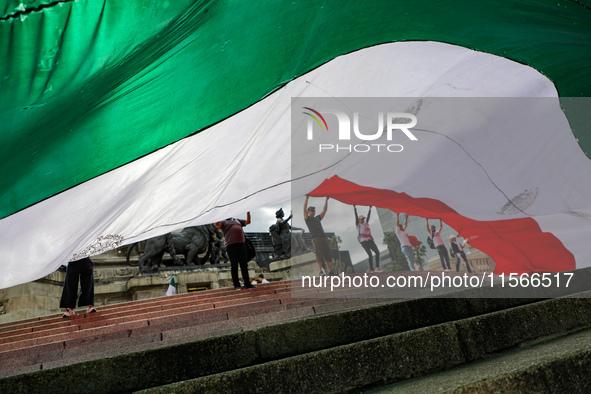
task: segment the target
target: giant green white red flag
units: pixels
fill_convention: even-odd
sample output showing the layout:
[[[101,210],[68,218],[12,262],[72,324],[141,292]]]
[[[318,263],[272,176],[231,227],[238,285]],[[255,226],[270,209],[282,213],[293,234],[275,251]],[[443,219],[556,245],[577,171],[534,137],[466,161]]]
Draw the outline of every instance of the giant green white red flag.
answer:
[[[419,181],[427,171],[425,158],[436,142],[424,128],[415,155],[404,155],[405,165],[393,167],[392,178],[366,181],[358,176],[361,163],[333,163],[297,176],[306,181],[303,192],[428,216],[444,217],[459,231],[472,239],[494,239],[476,246],[495,257],[498,272],[556,271],[591,266],[589,154],[591,146],[588,118],[571,115],[589,113],[564,105],[566,98],[591,96],[591,11],[589,1],[441,1],[293,2],[105,0],[19,2],[0,0],[0,159],[0,259],[2,263],[1,288],[31,281],[54,271],[64,262],[188,226],[202,224],[289,199],[294,179],[288,153],[291,148],[291,101],[293,97],[418,97],[554,98],[556,127],[539,133],[516,127],[500,146],[485,120],[446,135],[470,157],[477,153],[479,162],[443,161],[441,170],[483,183],[482,173],[492,181],[481,185],[485,198],[447,181]],[[494,183],[494,195],[484,193]]]

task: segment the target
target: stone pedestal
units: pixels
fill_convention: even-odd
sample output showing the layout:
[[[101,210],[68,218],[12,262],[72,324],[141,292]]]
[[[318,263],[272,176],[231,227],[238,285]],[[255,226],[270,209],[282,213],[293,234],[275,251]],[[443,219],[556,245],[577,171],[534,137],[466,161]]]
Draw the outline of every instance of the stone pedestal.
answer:
[[[62,290],[65,277],[65,272],[57,271],[37,281],[36,281],[0,290],[0,323],[2,323],[46,315],[59,312],[59,301],[61,297]]]

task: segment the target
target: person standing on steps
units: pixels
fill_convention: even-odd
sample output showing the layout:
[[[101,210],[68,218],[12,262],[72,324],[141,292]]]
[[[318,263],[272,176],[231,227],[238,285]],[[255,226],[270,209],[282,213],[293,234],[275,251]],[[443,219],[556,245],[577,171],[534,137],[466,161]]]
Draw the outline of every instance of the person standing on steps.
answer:
[[[88,257],[78,260],[69,262],[67,266],[65,279],[60,304],[60,308],[67,308],[62,317],[66,319],[75,315],[74,309],[78,303],[78,307],[87,306],[87,313],[93,313],[97,311],[94,307],[94,290],[93,261]],[[78,292],[78,285],[80,281],[80,292]]]
[[[429,220],[430,219],[426,218],[426,225],[429,236],[433,241],[433,243],[440,257],[441,264],[444,271],[450,271],[451,269],[449,254],[447,249],[445,246],[441,236],[442,226],[442,221],[443,220],[439,219],[440,225],[438,231],[434,225],[429,226]]]
[[[397,212],[396,225],[396,229],[395,233],[401,245],[401,249],[406,258],[410,271],[415,271],[415,263],[414,254],[411,242],[407,233],[406,230],[408,223],[408,213],[406,217],[404,224],[400,224],[399,218],[399,214]]]
[[[248,262],[249,260],[245,242],[245,237],[243,227],[251,223],[251,217],[250,212],[247,212],[247,220],[229,218],[215,223],[215,226],[221,229],[223,233],[226,247],[226,251],[231,263],[231,276],[235,290],[240,290],[241,287],[238,274],[238,267],[240,267],[245,289],[255,288],[250,282],[250,278],[248,272]]]
[[[459,271],[461,263],[466,267],[467,272],[471,273],[471,269],[468,263],[467,257],[463,249],[465,247],[457,241],[457,237],[453,235],[449,237],[450,248],[452,252],[452,256],[456,256],[456,271]]]
[[[368,255],[368,259],[370,272],[374,272],[372,251],[374,252],[376,259],[376,267],[375,272],[383,272],[379,265],[380,255],[379,250],[375,242],[370,230],[369,223],[372,205],[369,208],[368,213],[366,218],[362,215],[358,216],[356,205],[353,205],[354,209],[356,226],[358,233],[358,239],[361,245],[364,249]]]
[[[323,275],[323,261],[328,271],[328,275],[332,275],[332,267],[331,269],[332,256],[328,239],[323,229],[321,222],[327,212],[327,208],[329,197],[326,197],[325,204],[322,212],[318,215],[315,214],[315,206],[308,206],[309,195],[306,195],[304,206],[304,218],[310,232],[315,251],[316,258],[320,274]]]

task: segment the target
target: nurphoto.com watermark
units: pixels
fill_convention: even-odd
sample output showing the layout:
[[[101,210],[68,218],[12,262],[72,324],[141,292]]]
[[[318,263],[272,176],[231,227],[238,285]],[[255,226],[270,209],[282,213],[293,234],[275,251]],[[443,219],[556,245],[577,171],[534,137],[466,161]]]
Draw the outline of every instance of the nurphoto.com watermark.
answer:
[[[512,289],[513,288],[568,288],[574,276],[572,272],[519,274],[515,273],[498,275],[488,272],[477,274],[452,274],[444,272],[426,272],[426,275],[410,275],[406,274],[382,276],[365,274],[361,275],[348,275],[342,274],[331,276],[301,276],[301,288],[321,288],[330,289],[331,292],[342,289],[378,288],[419,289],[425,289],[433,292],[442,288],[460,289],[481,288],[491,288],[495,287]]]

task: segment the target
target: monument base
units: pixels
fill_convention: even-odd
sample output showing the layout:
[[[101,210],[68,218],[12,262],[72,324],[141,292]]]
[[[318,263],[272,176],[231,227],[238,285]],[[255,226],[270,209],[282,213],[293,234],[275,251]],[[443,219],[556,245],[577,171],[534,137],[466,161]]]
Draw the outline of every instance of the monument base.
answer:
[[[289,279],[299,279],[303,276],[311,276],[318,275],[319,272],[315,254],[310,252],[301,255],[293,256],[289,259],[282,260],[273,262],[269,264],[269,270],[272,272],[285,272]]]

